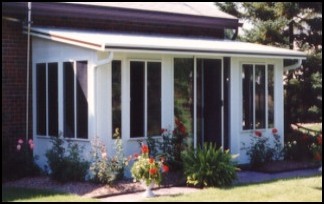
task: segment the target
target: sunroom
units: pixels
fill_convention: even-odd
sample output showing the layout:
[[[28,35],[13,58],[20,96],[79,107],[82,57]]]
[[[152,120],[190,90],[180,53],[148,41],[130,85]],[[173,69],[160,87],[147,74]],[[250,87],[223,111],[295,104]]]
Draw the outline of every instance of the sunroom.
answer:
[[[89,159],[90,141],[97,136],[106,144],[109,153],[113,154],[114,134],[116,127],[120,130],[126,156],[139,151],[138,141],[151,136],[158,138],[162,128],[173,129],[175,118],[183,122],[190,136],[190,143],[195,147],[205,142],[212,142],[226,149],[230,149],[233,154],[239,154],[238,163],[246,163],[248,159],[242,149],[242,143],[247,143],[251,134],[256,130],[269,134],[272,128],[277,128],[280,135],[283,135],[283,71],[299,67],[306,55],[302,52],[249,43],[199,38],[191,38],[103,32],[39,27],[33,27],[30,33],[32,37],[33,89],[33,133],[35,145],[34,153],[41,158],[37,161],[41,167],[46,163],[45,152],[50,146],[50,136],[62,135],[71,141],[80,143],[85,146],[84,157]],[[283,59],[294,59],[296,63],[288,67],[284,67]]]

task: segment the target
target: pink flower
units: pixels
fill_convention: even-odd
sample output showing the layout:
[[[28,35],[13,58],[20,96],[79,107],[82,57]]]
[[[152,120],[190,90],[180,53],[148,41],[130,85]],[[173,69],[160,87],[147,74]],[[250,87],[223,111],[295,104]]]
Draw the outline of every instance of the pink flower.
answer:
[[[258,131],[255,131],[255,135],[258,137],[261,137],[262,136],[262,132]]]
[[[272,129],[272,134],[277,134],[278,130],[275,128]]]
[[[107,153],[105,152],[103,152],[101,156],[103,157],[101,158],[106,158],[107,157]]]
[[[33,144],[33,140],[31,139],[28,140],[29,145]]]
[[[21,145],[19,143],[16,148],[17,148],[18,151],[22,150],[21,149]]]
[[[35,146],[34,143],[30,143],[29,145],[31,150],[33,150],[34,146]]]
[[[18,142],[18,144],[23,144],[23,140],[21,139],[19,139]]]
[[[139,155],[137,154],[139,153],[134,153],[133,158],[136,159],[137,159]]]

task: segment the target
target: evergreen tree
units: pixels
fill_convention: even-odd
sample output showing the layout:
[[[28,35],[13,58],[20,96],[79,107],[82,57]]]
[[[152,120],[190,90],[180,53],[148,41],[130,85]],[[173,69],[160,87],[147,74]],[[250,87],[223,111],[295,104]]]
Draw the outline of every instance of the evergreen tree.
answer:
[[[244,30],[244,35],[240,35],[240,39],[244,41],[301,50],[308,53],[307,60],[304,60],[301,68],[285,73],[285,115],[286,129],[291,123],[300,122],[317,122],[322,121],[322,33],[322,2],[239,2],[235,3],[231,2],[224,3],[215,3],[221,10],[238,17],[253,25],[252,29]],[[285,66],[294,62],[285,61]]]

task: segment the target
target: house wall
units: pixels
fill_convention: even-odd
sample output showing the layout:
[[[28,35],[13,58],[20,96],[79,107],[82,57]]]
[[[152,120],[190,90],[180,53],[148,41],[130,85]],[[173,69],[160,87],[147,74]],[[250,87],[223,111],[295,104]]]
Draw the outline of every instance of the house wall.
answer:
[[[6,157],[10,151],[15,151],[18,138],[21,138],[25,140],[26,134],[26,85],[27,77],[26,79],[27,67],[27,36],[22,34],[22,29],[21,22],[14,22],[2,19],[2,152],[3,157]],[[29,122],[29,134],[31,137],[32,122],[30,113]],[[30,109],[31,114],[31,96],[29,101]]]
[[[61,62],[71,60],[88,60],[89,121],[89,138],[85,140],[75,139],[69,139],[85,147],[83,154],[85,158],[90,158],[90,143],[96,136],[105,144],[109,155],[114,155],[114,141],[112,137],[111,93],[111,63],[96,67],[96,63],[100,60],[106,59],[110,53],[104,53],[42,39],[33,38],[33,68],[35,68],[35,64],[41,62]],[[249,144],[254,131],[243,131],[241,126],[242,110],[241,63],[262,63],[275,65],[275,90],[274,94],[275,102],[275,106],[274,125],[278,130],[279,135],[283,136],[283,84],[282,79],[283,67],[283,63],[282,59],[267,59],[235,57],[231,57],[230,94],[230,109],[229,114],[230,122],[230,149],[233,154],[238,154],[237,162],[242,163],[248,163],[248,158],[245,151],[242,148],[242,143]],[[113,53],[113,60],[121,60],[122,64],[122,125],[121,129],[125,155],[131,155],[140,150],[137,140],[144,140],[144,138],[130,138],[130,122],[129,118],[130,106],[130,89],[129,60],[157,60],[162,62],[162,121],[161,128],[173,129],[174,112],[173,79],[173,61],[174,55],[162,54],[136,53]],[[36,135],[36,122],[34,117],[34,126],[35,154],[41,157],[38,162],[42,168],[46,163],[45,153],[51,146],[50,139],[46,137]],[[271,129],[260,130],[264,136],[272,138]],[[61,116],[59,119],[59,127],[62,132],[63,120]],[[34,103],[33,114],[36,115],[36,104]],[[62,117],[63,107],[59,107]],[[35,93],[35,82],[32,87]],[[59,87],[60,92],[64,87]],[[33,97],[35,102],[35,94]],[[283,137],[281,139],[283,143]]]
[[[242,91],[241,93],[242,88],[241,63],[256,63],[275,64],[274,74],[274,127],[278,129],[278,133],[281,137],[280,138],[282,145],[284,141],[283,135],[284,131],[284,114],[283,81],[283,59],[274,59],[266,58],[262,59],[254,58],[245,58],[231,57],[231,72],[230,99],[230,145],[231,153],[238,155],[237,160],[240,164],[248,163],[249,159],[247,155],[245,150],[243,150],[243,142],[248,147],[254,134],[254,130],[242,130]],[[271,142],[275,141],[272,135],[272,128],[268,129],[261,129],[262,135],[269,138]]]

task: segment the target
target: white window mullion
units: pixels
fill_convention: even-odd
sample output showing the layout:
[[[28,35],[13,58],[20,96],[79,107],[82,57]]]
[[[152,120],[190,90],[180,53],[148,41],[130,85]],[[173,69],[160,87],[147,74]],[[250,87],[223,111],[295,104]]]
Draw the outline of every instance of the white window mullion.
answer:
[[[256,106],[255,102],[256,96],[255,81],[256,83],[255,74],[255,64],[253,64],[253,75],[252,73],[253,77],[252,76],[253,80],[253,101],[252,103],[253,107],[252,105],[253,115],[253,130],[257,129],[256,128],[256,116],[255,112]]]
[[[63,67],[63,63],[60,63],[59,61],[58,66],[58,102],[58,133],[60,136],[60,132],[64,133],[64,95],[64,84]]]

